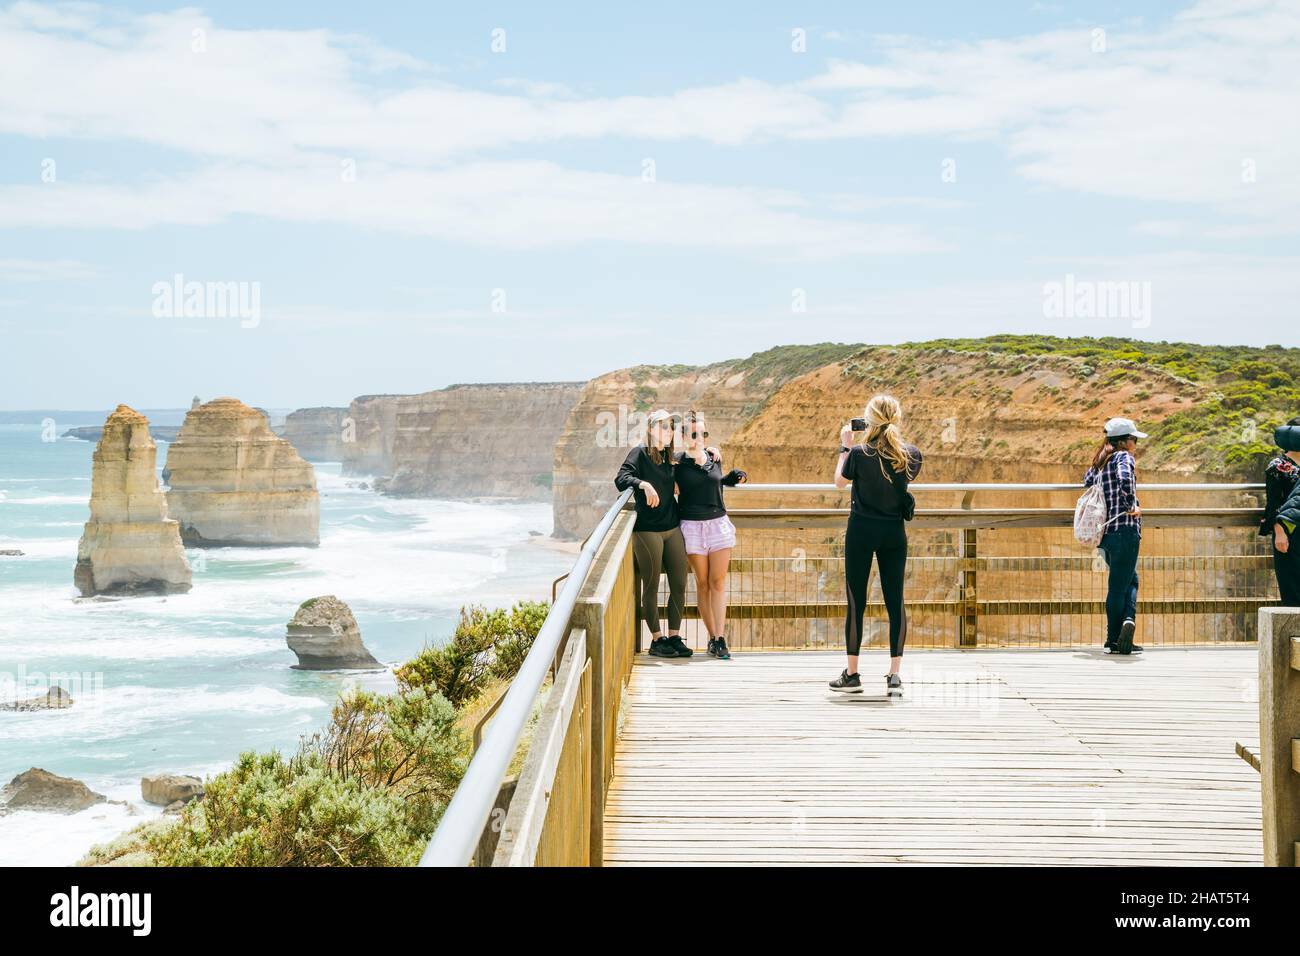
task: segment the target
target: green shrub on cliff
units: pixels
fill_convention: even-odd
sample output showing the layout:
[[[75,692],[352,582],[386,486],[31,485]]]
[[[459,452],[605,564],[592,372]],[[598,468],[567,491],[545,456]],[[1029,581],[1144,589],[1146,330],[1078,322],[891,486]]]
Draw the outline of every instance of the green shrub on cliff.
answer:
[[[339,698],[327,732],[302,743],[296,755],[242,753],[234,767],[206,783],[204,798],[187,805],[175,825],[148,831],[145,842],[159,866],[396,866],[416,863],[465,769],[467,746],[456,725],[456,712],[444,698],[420,689],[391,697],[360,691]]]
[[[516,675],[550,609],[548,603],[525,601],[508,609],[464,608],[459,626],[446,648],[427,648],[398,670],[399,692],[390,696],[356,689],[337,698],[326,730],[301,741],[296,754],[243,752],[232,768],[206,781],[204,797],[187,805],[178,816],[152,820],[87,853],[79,865],[242,866],[391,866],[417,863],[470,760],[470,732],[483,714],[472,705],[486,687],[495,691]],[[545,692],[536,703],[529,727],[536,721]],[[455,702],[439,691],[444,685],[456,698]]]
[[[490,679],[509,680],[516,674],[537,635],[549,609],[545,602],[519,602],[509,609],[474,606],[462,609],[460,621],[450,641],[439,647],[426,647],[413,659],[397,669],[395,677],[404,690],[422,687],[434,689],[458,708],[475,699]]]

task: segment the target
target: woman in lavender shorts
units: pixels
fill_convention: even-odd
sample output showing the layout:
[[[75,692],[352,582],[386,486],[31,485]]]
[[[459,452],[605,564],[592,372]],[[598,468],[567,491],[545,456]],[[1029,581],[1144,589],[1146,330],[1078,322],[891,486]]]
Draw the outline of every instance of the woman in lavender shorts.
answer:
[[[708,654],[719,659],[731,659],[725,636],[726,616],[726,578],[731,552],[736,542],[736,531],[725,510],[722,487],[745,482],[746,473],[735,469],[723,475],[721,452],[704,444],[708,436],[701,416],[692,409],[685,420],[685,451],[678,460],[675,477],[678,491],[678,511],[688,559],[696,576],[698,601],[701,617],[709,631]]]

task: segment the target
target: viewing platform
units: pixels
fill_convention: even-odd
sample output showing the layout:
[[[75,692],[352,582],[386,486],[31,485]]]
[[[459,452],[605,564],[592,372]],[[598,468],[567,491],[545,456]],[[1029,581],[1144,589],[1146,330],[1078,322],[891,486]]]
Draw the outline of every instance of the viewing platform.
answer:
[[[843,537],[847,496],[826,485],[743,485],[728,491],[728,509],[739,531],[728,580],[730,662],[708,658],[690,585],[684,635],[697,652],[691,659],[654,659],[643,653],[631,543],[635,516],[622,494],[586,541],[516,679],[484,717],[482,743],[422,860],[422,865],[1274,865],[1295,866],[1300,835],[1300,614],[1262,610],[1277,602],[1267,542],[1256,534],[1263,494],[1253,485],[1144,485],[1138,640],[1147,651],[1127,657],[1102,655],[1106,563],[1070,533],[1077,485],[928,485],[917,483],[905,593],[909,619],[901,700],[884,697],[888,644],[886,614],[873,573],[860,666],[865,693],[839,696],[826,687],[843,666]],[[523,757],[518,777],[505,775],[515,757]]]
[[[825,686],[842,665],[842,657],[819,652],[739,652],[732,660],[636,658],[604,816],[604,865],[773,864],[845,864],[1261,865],[1259,774],[1233,751],[1237,740],[1258,738],[1254,646],[1153,649],[1125,659],[1102,655],[1100,648],[1069,650],[920,651],[904,658],[904,698],[890,701],[882,695],[886,653],[862,657],[863,695],[836,695]]]

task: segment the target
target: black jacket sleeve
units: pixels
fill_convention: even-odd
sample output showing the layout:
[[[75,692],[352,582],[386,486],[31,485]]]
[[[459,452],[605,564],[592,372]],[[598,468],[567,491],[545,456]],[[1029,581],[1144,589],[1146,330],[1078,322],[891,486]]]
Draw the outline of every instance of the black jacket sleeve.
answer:
[[[615,481],[616,488],[621,492],[630,488],[639,488],[640,480],[637,471],[641,453],[641,447],[637,446],[630,451],[616,474]]]
[[[721,479],[721,483],[728,487],[733,487],[747,477],[747,473],[738,469],[733,469]]]
[[[1296,526],[1300,524],[1300,482],[1297,483],[1279,509],[1277,515],[1277,521],[1282,522],[1286,528],[1288,536],[1292,535]]]

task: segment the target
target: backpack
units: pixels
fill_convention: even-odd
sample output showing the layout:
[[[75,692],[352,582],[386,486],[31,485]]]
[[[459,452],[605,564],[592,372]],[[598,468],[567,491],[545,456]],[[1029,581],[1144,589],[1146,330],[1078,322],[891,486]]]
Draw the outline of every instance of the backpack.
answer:
[[[1107,523],[1107,507],[1100,478],[1095,483],[1086,489],[1077,501],[1074,517],[1074,537],[1082,544],[1094,547],[1099,545]]]

